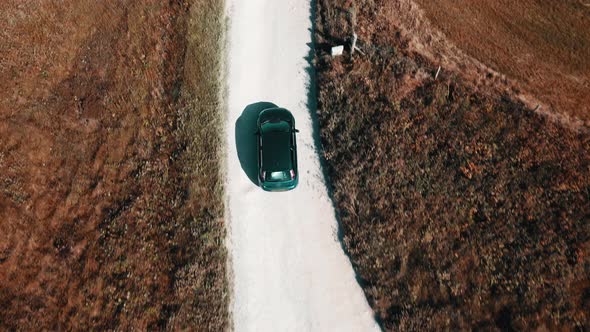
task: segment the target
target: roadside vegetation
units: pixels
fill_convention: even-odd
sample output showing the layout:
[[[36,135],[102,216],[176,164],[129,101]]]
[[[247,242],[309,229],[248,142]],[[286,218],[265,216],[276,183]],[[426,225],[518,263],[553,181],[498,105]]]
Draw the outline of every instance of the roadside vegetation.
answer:
[[[385,330],[586,330],[590,325],[590,135],[587,130],[575,130],[541,116],[505,95],[470,84],[460,75],[444,71],[434,78],[439,66],[409,48],[409,42],[399,28],[379,15],[384,1],[362,0],[354,1],[318,0],[315,33],[318,92],[318,117],[324,156],[340,223],[342,241],[376,317]],[[333,58],[328,54],[331,46],[348,43],[355,23],[362,51]]]
[[[98,2],[94,1],[26,2],[9,0],[0,4],[0,144],[0,324],[0,330],[225,330],[228,326],[228,289],[226,270],[223,182],[220,172],[222,116],[220,80],[224,22],[222,1],[187,0],[174,2],[138,1]]]

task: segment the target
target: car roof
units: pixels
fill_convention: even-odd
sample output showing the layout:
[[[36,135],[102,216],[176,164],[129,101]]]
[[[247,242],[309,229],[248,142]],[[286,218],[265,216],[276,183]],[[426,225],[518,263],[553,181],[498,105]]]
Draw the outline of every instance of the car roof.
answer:
[[[291,136],[290,125],[284,121],[280,121],[276,122],[266,122],[261,126],[262,144],[262,169],[269,171],[287,171],[292,169],[291,150]]]

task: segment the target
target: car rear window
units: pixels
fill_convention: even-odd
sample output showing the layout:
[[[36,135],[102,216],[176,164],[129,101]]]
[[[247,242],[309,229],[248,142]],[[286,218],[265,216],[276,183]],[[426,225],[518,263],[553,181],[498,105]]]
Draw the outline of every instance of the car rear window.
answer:
[[[290,178],[290,176],[288,172],[278,171],[274,171],[276,172],[268,172],[266,178],[267,181],[282,181],[289,180]]]

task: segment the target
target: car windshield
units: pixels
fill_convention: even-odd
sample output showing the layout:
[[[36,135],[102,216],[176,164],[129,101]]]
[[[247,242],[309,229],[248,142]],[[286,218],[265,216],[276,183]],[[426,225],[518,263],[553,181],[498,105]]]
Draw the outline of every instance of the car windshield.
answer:
[[[281,120],[271,120],[264,122],[262,125],[262,133],[280,132],[289,133],[290,131],[290,126],[288,122]]]
[[[264,169],[270,173],[277,172],[287,172],[291,168],[291,141],[290,125],[284,121],[280,121],[276,122],[267,122],[262,125],[262,164]]]

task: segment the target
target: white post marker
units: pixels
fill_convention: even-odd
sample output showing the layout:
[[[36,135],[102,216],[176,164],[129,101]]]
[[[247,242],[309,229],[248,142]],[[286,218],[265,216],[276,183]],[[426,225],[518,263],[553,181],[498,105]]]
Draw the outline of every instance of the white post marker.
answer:
[[[437,70],[435,75],[434,80],[438,80],[437,79],[439,75],[441,70],[441,66],[439,66]]]
[[[344,50],[344,46],[342,45],[338,45],[340,46],[335,46],[331,48],[331,53],[332,57],[334,57],[342,55]]]

